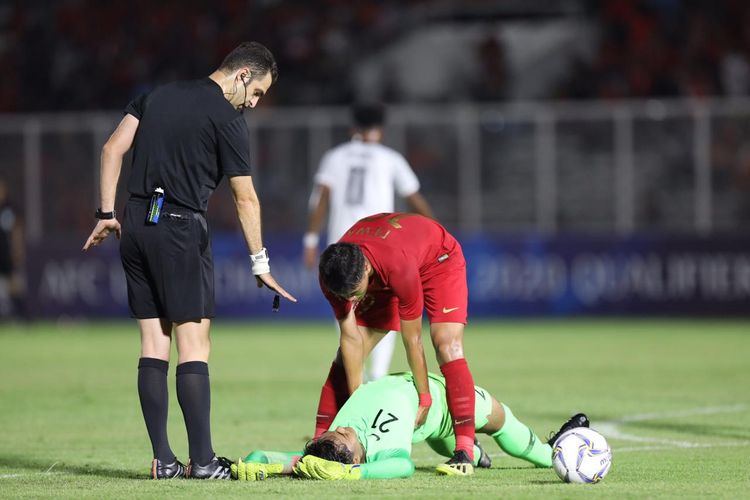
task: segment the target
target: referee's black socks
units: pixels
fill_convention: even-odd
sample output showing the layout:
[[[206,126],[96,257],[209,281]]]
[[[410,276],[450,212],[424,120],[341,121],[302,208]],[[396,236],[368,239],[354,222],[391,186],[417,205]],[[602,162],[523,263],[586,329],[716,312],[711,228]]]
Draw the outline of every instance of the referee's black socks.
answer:
[[[200,361],[192,361],[179,364],[176,370],[176,381],[177,397],[183,413],[189,441],[189,455],[193,462],[202,465],[208,464],[214,456],[211,440],[210,425],[210,389],[208,364]]]
[[[168,441],[167,432],[168,400],[167,375],[169,363],[165,360],[144,357],[139,359],[138,370],[138,392],[143,415],[152,446],[154,457],[165,463],[172,463],[175,458]]]

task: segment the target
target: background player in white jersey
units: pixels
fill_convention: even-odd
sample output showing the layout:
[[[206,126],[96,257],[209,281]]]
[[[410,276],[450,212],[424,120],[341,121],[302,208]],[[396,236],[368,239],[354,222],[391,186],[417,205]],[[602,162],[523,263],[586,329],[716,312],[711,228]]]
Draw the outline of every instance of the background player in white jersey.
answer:
[[[328,213],[327,244],[335,243],[357,220],[373,214],[394,211],[396,194],[405,199],[411,211],[433,218],[432,208],[419,191],[419,180],[404,157],[396,151],[382,144],[385,113],[383,105],[361,104],[352,108],[353,131],[351,140],[333,148],[324,155],[314,179],[314,187],[310,200],[310,216],[308,230],[303,240],[305,265],[309,268],[317,268],[319,235]],[[365,380],[376,380],[388,372],[395,344],[395,332],[390,332],[371,352],[369,369],[365,372]]]

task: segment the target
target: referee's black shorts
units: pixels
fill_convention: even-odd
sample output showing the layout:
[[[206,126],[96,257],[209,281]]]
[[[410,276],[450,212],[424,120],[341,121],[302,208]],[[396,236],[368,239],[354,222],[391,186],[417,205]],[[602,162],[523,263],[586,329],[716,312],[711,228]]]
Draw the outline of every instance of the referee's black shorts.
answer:
[[[155,225],[145,224],[149,200],[131,197],[128,201],[122,226],[122,237],[120,245],[121,258],[127,281],[128,299],[131,315],[137,319],[166,318],[173,322],[193,321],[214,317],[214,283],[212,255],[206,221],[202,214],[188,209],[164,203],[159,223]]]

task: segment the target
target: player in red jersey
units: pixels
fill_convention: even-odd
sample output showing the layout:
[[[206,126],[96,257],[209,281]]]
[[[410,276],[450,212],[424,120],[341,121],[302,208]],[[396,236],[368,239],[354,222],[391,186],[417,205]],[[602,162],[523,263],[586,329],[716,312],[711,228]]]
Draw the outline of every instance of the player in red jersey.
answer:
[[[426,217],[404,213],[382,213],[362,219],[353,225],[338,242],[329,246],[320,257],[319,276],[321,289],[332,306],[340,327],[340,346],[321,394],[316,421],[316,437],[328,429],[336,414],[348,397],[362,382],[362,372],[364,361],[371,350],[389,330],[400,331],[420,402],[415,425],[423,425],[431,404],[426,363],[421,340],[422,317],[423,309],[427,309],[431,337],[441,371],[445,378],[448,407],[452,417],[456,443],[453,458],[437,471],[450,475],[467,475],[473,473],[473,450],[475,434],[474,409],[475,403],[474,382],[463,353],[463,333],[466,322],[468,296],[465,260],[459,243],[440,224]]]

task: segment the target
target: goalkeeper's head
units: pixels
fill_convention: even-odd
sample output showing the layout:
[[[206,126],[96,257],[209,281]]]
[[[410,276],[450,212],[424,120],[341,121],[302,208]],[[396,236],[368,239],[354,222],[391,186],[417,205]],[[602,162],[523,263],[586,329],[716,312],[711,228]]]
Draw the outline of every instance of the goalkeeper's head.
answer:
[[[334,430],[323,433],[319,437],[308,442],[303,451],[303,456],[310,455],[327,460],[339,462],[345,464],[359,464],[365,462],[365,454],[364,449],[352,427],[338,427]]]
[[[322,283],[332,293],[346,300],[360,300],[366,293],[370,277],[373,273],[372,267],[365,257],[359,246],[351,243],[336,243],[328,246],[321,255],[319,263],[319,275]]]

